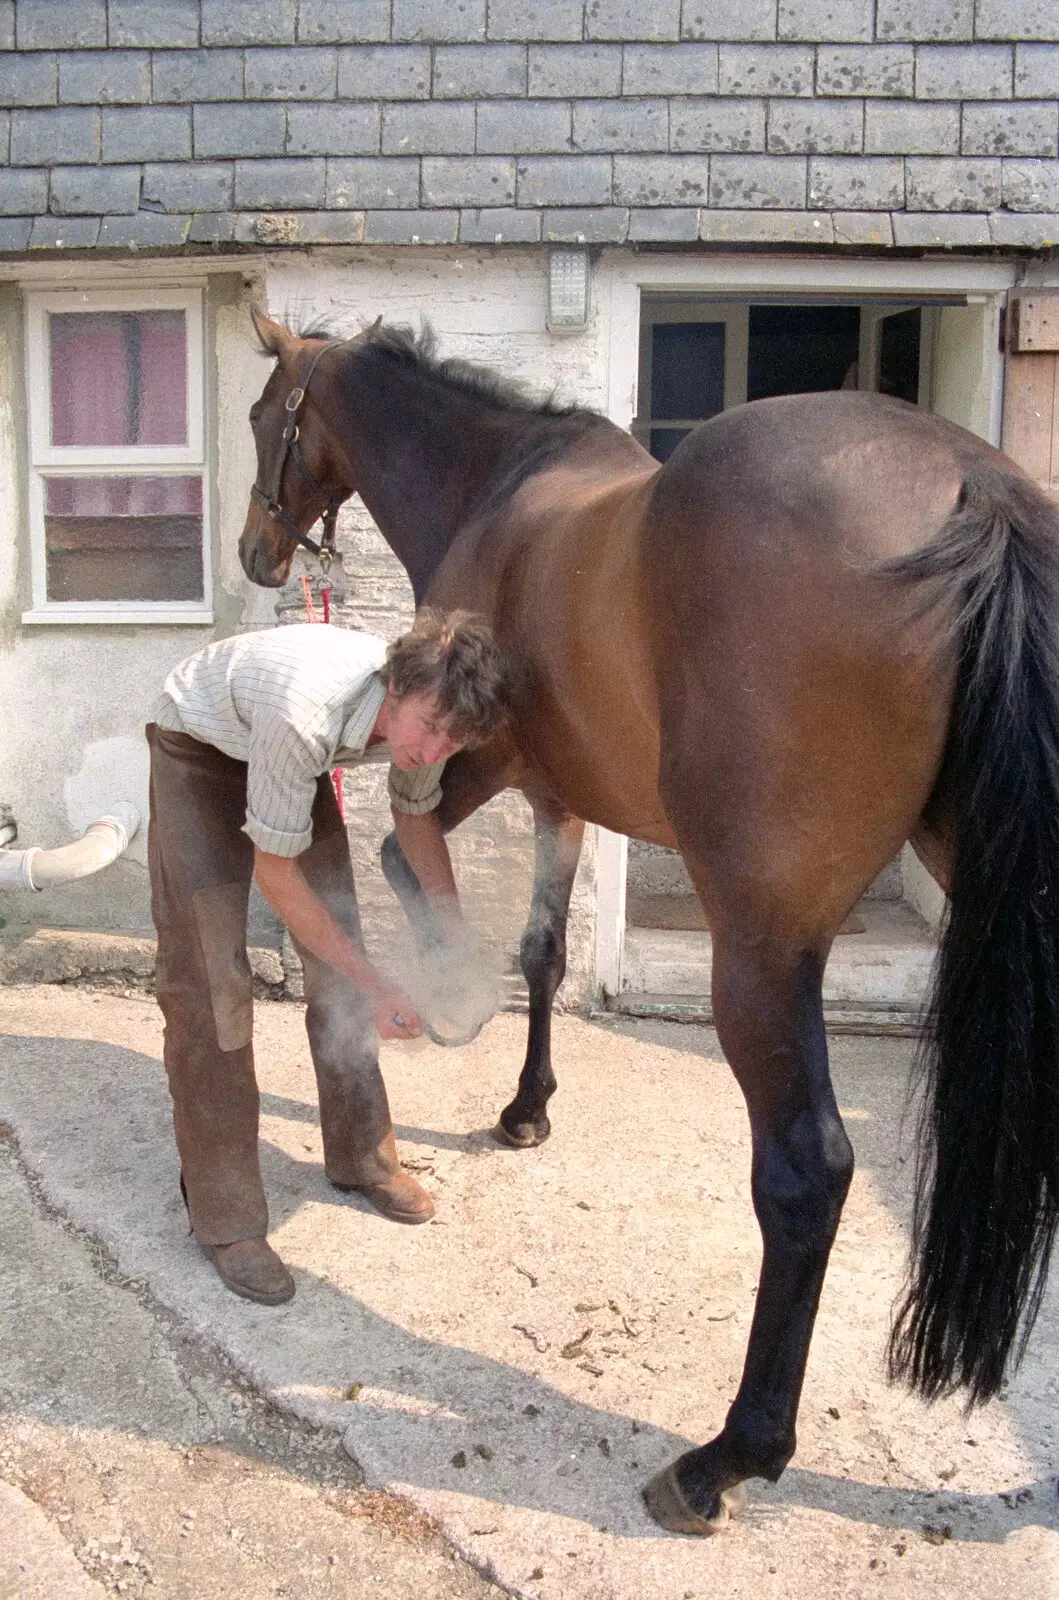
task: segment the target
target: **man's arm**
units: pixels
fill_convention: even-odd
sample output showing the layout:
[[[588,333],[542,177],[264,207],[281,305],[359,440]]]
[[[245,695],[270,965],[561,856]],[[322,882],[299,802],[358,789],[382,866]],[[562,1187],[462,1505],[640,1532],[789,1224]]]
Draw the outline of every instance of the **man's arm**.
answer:
[[[394,805],[392,809],[398,843],[432,906],[445,923],[462,921],[457,890],[450,856],[437,811],[431,811],[419,815],[400,810]]]
[[[392,1039],[415,1037],[423,1030],[413,1003],[405,993],[376,970],[310,888],[295,859],[274,855],[255,847],[255,877],[263,895],[291,932],[310,952],[346,976],[370,998],[375,1014],[375,1024],[381,1037]],[[404,1019],[401,1026],[394,1021],[395,1015]]]

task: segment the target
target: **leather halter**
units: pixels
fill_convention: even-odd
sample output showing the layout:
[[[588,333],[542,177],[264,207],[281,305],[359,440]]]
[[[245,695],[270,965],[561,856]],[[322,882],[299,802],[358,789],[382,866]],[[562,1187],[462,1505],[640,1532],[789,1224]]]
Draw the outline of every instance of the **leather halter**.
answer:
[[[265,490],[255,482],[250,492],[252,500],[261,505],[271,520],[278,523],[291,538],[318,558],[326,573],[334,554],[337,512],[349,494],[332,495],[316,478],[306,464],[299,443],[298,415],[306,397],[310,380],[321,357],[331,349],[341,347],[344,341],[330,339],[312,357],[301,384],[289,392],[284,403],[287,418],[282,437],[281,448],[272,473],[270,486]],[[288,456],[292,458],[317,495],[325,501],[326,507],[322,514],[323,535],[319,543],[302,531],[281,504],[280,493]]]

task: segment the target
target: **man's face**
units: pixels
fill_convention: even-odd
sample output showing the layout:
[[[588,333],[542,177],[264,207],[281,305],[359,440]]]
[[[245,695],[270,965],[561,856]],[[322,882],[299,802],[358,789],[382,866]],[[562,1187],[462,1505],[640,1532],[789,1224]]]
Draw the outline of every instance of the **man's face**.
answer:
[[[387,735],[392,763],[402,770],[443,762],[462,748],[461,742],[452,738],[437,711],[436,696],[428,694],[410,695],[403,698],[389,697]]]

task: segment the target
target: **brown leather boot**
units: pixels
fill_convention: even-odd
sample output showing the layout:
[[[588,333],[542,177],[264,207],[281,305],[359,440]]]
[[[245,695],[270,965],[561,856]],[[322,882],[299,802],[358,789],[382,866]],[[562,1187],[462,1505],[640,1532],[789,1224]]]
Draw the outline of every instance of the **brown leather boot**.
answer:
[[[329,1159],[325,1136],[325,1170],[331,1185],[342,1191],[363,1193],[378,1212],[389,1220],[413,1225],[428,1222],[434,1215],[434,1201],[410,1174],[400,1168],[384,1090],[376,1112],[374,1128],[366,1115],[357,1126],[349,1142],[355,1147],[342,1153],[345,1157],[340,1168],[338,1151]]]
[[[409,1173],[399,1170],[385,1182],[369,1185],[341,1183],[331,1178],[332,1186],[342,1191],[362,1193],[382,1216],[396,1222],[413,1225],[426,1223],[434,1216],[435,1208],[432,1198]]]
[[[229,1290],[240,1297],[265,1305],[278,1305],[289,1301],[295,1294],[295,1282],[280,1258],[263,1236],[221,1245],[208,1245],[198,1241],[204,1254],[214,1265],[222,1281]]]

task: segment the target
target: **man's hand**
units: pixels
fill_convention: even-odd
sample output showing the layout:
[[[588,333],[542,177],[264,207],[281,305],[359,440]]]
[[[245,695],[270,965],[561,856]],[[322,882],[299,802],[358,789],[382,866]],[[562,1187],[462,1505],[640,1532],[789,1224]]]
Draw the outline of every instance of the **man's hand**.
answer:
[[[382,1039],[409,1039],[419,1037],[423,1031],[422,1021],[414,1003],[400,987],[383,977],[371,993],[376,1029]]]

